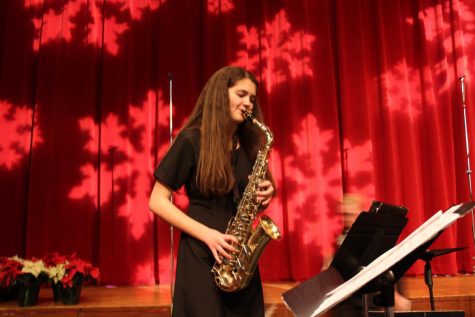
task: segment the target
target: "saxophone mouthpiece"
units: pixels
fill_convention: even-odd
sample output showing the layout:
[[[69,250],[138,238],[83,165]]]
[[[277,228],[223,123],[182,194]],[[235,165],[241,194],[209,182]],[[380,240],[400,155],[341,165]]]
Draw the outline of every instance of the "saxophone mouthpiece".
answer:
[[[255,118],[254,114],[252,112],[248,111],[247,110],[244,114],[245,118],[252,122],[253,122],[253,121]]]

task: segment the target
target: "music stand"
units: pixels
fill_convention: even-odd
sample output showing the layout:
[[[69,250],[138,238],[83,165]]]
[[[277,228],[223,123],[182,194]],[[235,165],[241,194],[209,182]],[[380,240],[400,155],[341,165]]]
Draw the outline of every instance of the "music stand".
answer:
[[[337,269],[343,278],[347,280],[357,274],[362,268],[370,263],[379,256],[394,246],[398,239],[400,234],[408,221],[406,215],[408,211],[406,207],[394,205],[377,201],[373,201],[369,211],[360,213],[348,232],[346,237],[340,247],[337,251],[330,265]]]
[[[461,248],[448,249],[429,251],[427,249],[440,235],[443,231],[443,230],[439,232],[432,238],[418,247],[377,278],[373,280],[357,292],[362,293],[381,291],[380,295],[374,300],[379,301],[378,306],[385,308],[384,316],[394,316],[394,312],[392,312],[391,306],[394,306],[394,285],[403,275],[418,259],[429,258],[431,259],[436,256],[445,254],[456,251]],[[452,312],[442,312],[445,314],[449,313],[455,316],[464,316],[464,313],[459,311]],[[431,291],[431,305],[432,311],[434,311],[433,296]],[[365,312],[365,316],[369,316],[367,312]]]
[[[434,311],[435,309],[434,299],[433,292],[433,283],[431,263],[430,263],[433,258],[439,256],[465,249],[465,247],[460,247],[456,248],[452,248],[432,250],[425,250],[420,257],[421,260],[425,261],[424,272],[424,279],[425,283],[428,287],[430,300],[431,310]]]
[[[335,268],[344,279],[348,280],[358,273],[359,271],[395,245],[403,229],[409,220],[406,216],[408,211],[406,207],[394,205],[378,201],[373,201],[368,212],[362,212],[357,218],[347,234],[347,236],[338,250],[330,266]],[[385,306],[385,310],[390,310],[394,303],[394,289],[393,289],[395,281],[380,278],[378,286],[381,290],[381,298],[384,298],[381,304]],[[365,291],[354,295],[361,295],[365,316],[368,316],[368,294],[371,291]]]
[[[394,316],[392,309],[394,302],[394,284],[425,251],[430,244],[441,234],[443,230],[456,220],[465,215],[475,206],[474,201],[452,207],[443,213],[439,211],[397,245],[382,254],[352,277],[345,280],[334,264],[338,266],[338,262],[332,263],[329,269],[322,272],[315,277],[305,281],[282,295],[283,301],[296,317],[314,317],[322,314],[354,294],[363,294],[376,291],[381,292],[380,302],[385,309],[386,315]],[[352,265],[358,265],[358,260],[350,263],[343,261],[343,266],[347,266],[354,272],[359,271]],[[378,252],[369,250],[366,254],[375,254]],[[347,239],[351,239],[349,234],[344,243]]]

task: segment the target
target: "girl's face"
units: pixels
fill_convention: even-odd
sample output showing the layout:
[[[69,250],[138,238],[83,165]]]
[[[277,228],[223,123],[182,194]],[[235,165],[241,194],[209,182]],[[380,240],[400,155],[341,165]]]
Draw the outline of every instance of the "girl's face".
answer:
[[[228,89],[229,100],[231,121],[237,124],[241,123],[245,120],[244,113],[248,111],[252,112],[254,103],[256,99],[256,86],[251,80],[247,78],[243,78],[235,83],[236,84]]]

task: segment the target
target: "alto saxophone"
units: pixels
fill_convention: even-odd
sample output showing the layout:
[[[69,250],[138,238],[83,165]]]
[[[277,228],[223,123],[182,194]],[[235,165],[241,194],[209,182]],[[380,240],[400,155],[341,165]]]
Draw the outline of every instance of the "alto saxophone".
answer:
[[[253,229],[253,224],[262,203],[256,201],[257,193],[259,189],[258,185],[265,179],[267,171],[267,158],[273,143],[273,136],[270,130],[264,125],[255,119],[251,112],[246,112],[244,116],[260,129],[266,135],[266,144],[258,153],[249,181],[246,187],[242,198],[239,203],[236,215],[229,221],[226,233],[236,237],[239,243],[233,245],[238,251],[230,256],[233,258],[229,260],[224,258],[220,264],[216,261],[211,271],[214,275],[215,281],[218,287],[223,291],[232,292],[240,290],[246,287],[251,280],[257,266],[258,260],[270,239],[280,239],[281,235],[279,229],[268,216],[261,217],[257,226]]]

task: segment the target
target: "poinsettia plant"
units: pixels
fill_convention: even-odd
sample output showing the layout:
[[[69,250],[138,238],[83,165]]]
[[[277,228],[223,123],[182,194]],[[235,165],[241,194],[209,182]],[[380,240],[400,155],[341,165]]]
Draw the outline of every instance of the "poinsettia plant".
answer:
[[[43,258],[43,260],[45,264],[48,268],[49,272],[48,276],[50,280],[53,284],[57,284],[64,276],[66,272],[65,267],[65,266],[67,262],[67,256],[61,255],[57,253],[51,253]]]
[[[9,258],[3,256],[0,260],[0,285],[3,287],[11,287],[15,283],[20,283],[29,284],[34,280],[41,283],[45,281],[48,273],[48,270],[41,259],[32,258],[31,260],[23,259],[17,256]]]
[[[0,287],[5,288],[13,286],[14,283],[17,277],[21,272],[23,266],[20,262],[8,257],[0,257]]]
[[[53,283],[61,283],[63,287],[71,287],[74,285],[82,282],[87,283],[93,283],[99,281],[99,269],[90,263],[79,258],[76,253],[68,256],[57,254],[59,253],[52,253],[43,258],[49,270],[49,277]]]

